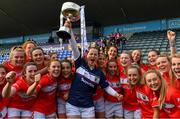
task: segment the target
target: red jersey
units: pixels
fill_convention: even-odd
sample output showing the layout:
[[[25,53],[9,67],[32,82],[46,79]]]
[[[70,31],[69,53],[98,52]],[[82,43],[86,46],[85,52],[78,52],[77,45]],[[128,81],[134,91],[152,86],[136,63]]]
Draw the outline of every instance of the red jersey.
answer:
[[[170,86],[171,81],[170,83],[170,81],[169,72],[164,72],[162,75],[164,79],[165,79],[168,86]]]
[[[23,67],[19,66],[14,66],[9,62],[11,61],[7,61],[3,63],[3,64],[7,70],[7,72],[14,71],[15,71],[17,76],[20,76],[21,74],[21,70],[22,72]]]
[[[37,93],[38,91],[38,96],[33,108],[33,111],[35,111],[46,114],[47,115],[51,114],[55,112],[56,112],[56,94],[57,84],[57,80],[52,79],[49,74],[45,74],[47,75],[42,76],[40,81],[36,89]]]
[[[168,112],[169,113],[169,117],[172,118],[180,118],[180,88],[170,87],[168,90],[166,97],[166,98],[165,102],[163,106],[164,110]],[[177,83],[179,82],[180,84],[180,80],[178,80]]]
[[[142,68],[144,72],[148,71],[148,65],[147,65],[143,63],[139,66]]]
[[[75,79],[71,76],[69,79],[62,77],[64,76],[61,76],[58,81],[58,97],[65,101],[64,95],[67,93],[69,93],[71,87],[72,81]]]
[[[127,110],[134,110],[132,111],[140,109],[139,105],[137,101],[136,93],[134,89],[131,89],[130,85],[129,84],[128,77],[127,79],[127,74],[125,72],[124,68],[120,66],[120,80],[123,90],[123,108]]]
[[[93,100],[95,101],[99,99],[104,96],[104,90],[99,86],[101,85],[98,85],[96,91],[96,92],[93,96]]]
[[[3,89],[6,84],[6,80],[4,78],[3,81],[0,82],[0,113],[2,109],[7,106],[8,100],[7,98],[3,98],[2,95],[2,91]]]
[[[21,77],[20,76],[18,80],[17,78],[17,81],[11,86],[14,87],[16,89],[16,93],[15,95],[11,97],[9,104],[9,107],[17,108],[18,109],[31,110],[33,105],[34,105],[35,101],[35,100],[37,96],[36,94],[31,95],[33,96],[28,96],[26,93],[30,85]]]
[[[154,70],[155,69],[156,71],[157,67],[156,65],[148,65],[148,70]]]
[[[151,90],[149,93],[149,102],[152,107],[159,107],[160,105],[158,99],[160,94],[159,90],[158,92],[155,92]],[[162,108],[159,113],[160,113],[160,118],[169,118],[167,111],[166,113]]]
[[[153,112],[153,107],[159,106],[159,104],[157,100],[158,97],[154,95],[152,90],[151,90],[145,85],[139,85],[135,87],[137,98],[137,100],[140,106],[141,110],[141,115],[142,113],[141,117],[144,118],[152,118],[153,116],[154,110]],[[164,110],[160,110],[160,118],[168,118],[168,114],[167,113],[166,114]]]
[[[135,87],[135,88],[137,99],[138,102],[141,110],[141,117],[144,118],[152,118],[153,114],[153,109],[149,102],[149,98],[148,95],[150,91],[150,89],[145,85],[138,85],[136,86]]]
[[[106,74],[106,78],[109,84],[116,92],[120,94],[121,90],[121,88],[119,76],[115,75],[116,76],[113,76],[108,73]],[[105,99],[111,102],[119,102],[117,98],[112,96],[105,92],[104,95]]]

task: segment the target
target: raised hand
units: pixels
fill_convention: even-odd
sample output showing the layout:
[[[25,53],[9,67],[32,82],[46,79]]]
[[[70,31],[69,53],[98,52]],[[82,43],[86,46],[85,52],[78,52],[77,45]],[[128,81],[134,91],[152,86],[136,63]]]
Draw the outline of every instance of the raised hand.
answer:
[[[41,78],[41,74],[39,73],[34,76],[35,82],[39,83],[39,82]]]
[[[64,24],[64,26],[70,28],[71,30],[72,27],[71,22],[68,20],[66,20]]]
[[[168,30],[167,33],[167,37],[169,41],[175,40],[176,36],[176,33],[170,30]]]
[[[10,83],[14,83],[14,80],[16,76],[16,72],[12,71],[11,71],[7,73],[5,79],[6,77],[6,81]]]

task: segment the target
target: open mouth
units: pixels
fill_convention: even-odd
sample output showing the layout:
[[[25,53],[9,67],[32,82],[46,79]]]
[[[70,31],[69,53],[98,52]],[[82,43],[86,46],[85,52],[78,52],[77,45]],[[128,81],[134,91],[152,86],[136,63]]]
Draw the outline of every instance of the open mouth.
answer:
[[[175,69],[175,71],[173,71],[176,77],[179,78],[180,78],[180,69]]]
[[[153,90],[157,90],[158,85],[157,84],[153,84],[152,86],[151,84],[151,89]]]
[[[136,79],[132,79],[129,81],[133,84],[136,83],[137,80]]]

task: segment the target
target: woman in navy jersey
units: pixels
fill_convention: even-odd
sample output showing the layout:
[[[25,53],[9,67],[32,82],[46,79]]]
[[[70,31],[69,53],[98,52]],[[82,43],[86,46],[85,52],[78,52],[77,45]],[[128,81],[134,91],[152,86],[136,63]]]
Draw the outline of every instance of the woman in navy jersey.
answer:
[[[81,57],[80,53],[77,47],[75,39],[71,30],[72,39],[69,40],[72,48],[74,57],[76,70],[75,75],[75,79],[72,83],[72,85],[70,91],[68,102],[66,105],[66,113],[68,118],[81,118],[79,117],[88,118],[94,118],[95,116],[95,112],[94,108],[93,99],[92,97],[96,90],[98,84],[103,88],[104,88],[106,92],[107,92],[111,95],[116,97],[120,100],[122,97],[122,95],[119,95],[116,91],[111,88],[106,80],[105,76],[101,70],[96,67],[97,62],[98,58],[98,49],[95,47],[90,47],[88,52],[87,55],[86,59],[82,58]],[[66,21],[65,24],[65,26],[71,28],[71,26],[70,22]]]

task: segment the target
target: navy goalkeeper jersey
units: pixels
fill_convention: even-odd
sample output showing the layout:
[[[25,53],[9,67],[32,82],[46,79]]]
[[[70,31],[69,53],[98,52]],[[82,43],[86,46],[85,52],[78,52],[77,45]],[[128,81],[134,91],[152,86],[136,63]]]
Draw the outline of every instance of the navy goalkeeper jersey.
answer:
[[[109,85],[107,81],[106,80],[105,76],[101,70],[102,69],[94,68],[92,71],[89,67],[86,62],[83,58],[79,57],[75,62],[75,63],[76,68],[75,79],[72,83],[69,96],[68,103],[69,103],[75,106],[82,107],[86,108],[94,106],[93,101],[92,95],[93,97],[93,95],[96,91],[97,86],[99,83],[101,87],[104,88],[108,87]]]

